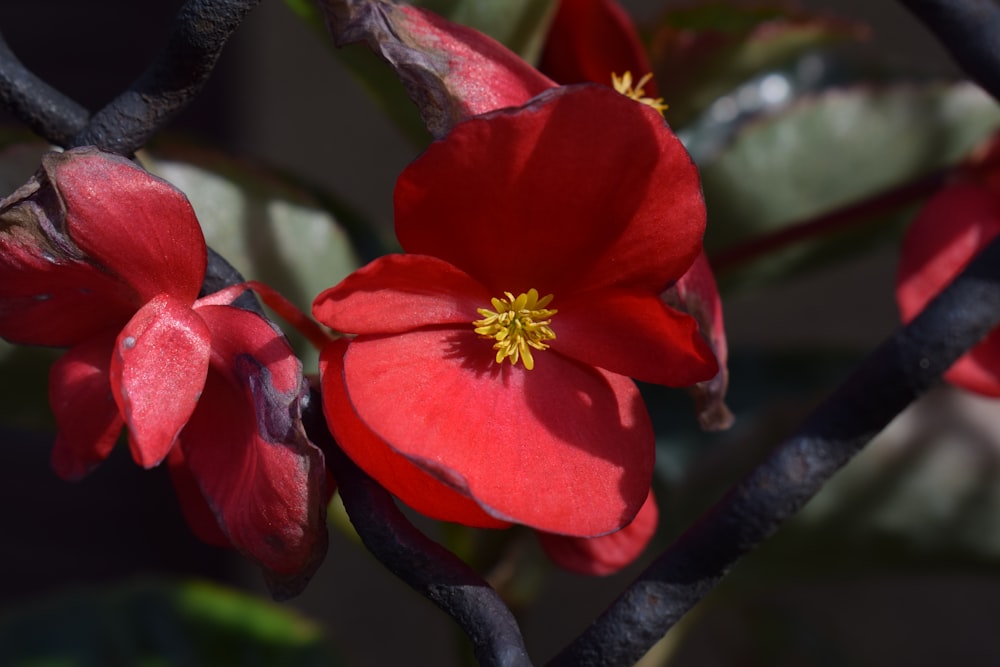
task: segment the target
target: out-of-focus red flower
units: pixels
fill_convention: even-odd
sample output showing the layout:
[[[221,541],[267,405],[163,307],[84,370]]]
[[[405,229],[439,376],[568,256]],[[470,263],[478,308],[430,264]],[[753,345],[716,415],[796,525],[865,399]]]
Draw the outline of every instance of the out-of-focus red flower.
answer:
[[[381,257],[317,297],[313,311],[318,320],[353,337],[326,347],[321,358],[324,409],[336,439],[354,461],[404,502],[430,517],[476,526],[497,527],[515,523],[574,539],[607,535],[628,525],[648,500],[654,455],[653,432],[642,400],[631,378],[683,388],[716,374],[716,361],[692,318],[663,304],[659,293],[687,271],[701,250],[705,213],[697,172],[685,150],[656,112],[601,86],[551,89],[519,109],[492,112],[460,123],[401,174],[395,194],[397,236],[407,254]]]
[[[50,369],[50,402],[59,428],[51,460],[57,473],[68,480],[82,477],[108,456],[124,425],[133,459],[147,469],[169,459],[176,487],[193,528],[207,540],[231,544],[261,565],[277,595],[297,592],[319,564],[327,547],[323,511],[326,495],[322,454],[306,439],[299,415],[305,388],[301,367],[281,333],[259,315],[233,306],[217,295],[198,299],[206,268],[206,245],[194,212],[182,193],[124,159],[87,148],[45,155],[41,172],[0,204],[0,335],[10,342],[70,348]]]
[[[908,323],[920,313],[929,301],[944,289],[988,243],[1000,234],[1000,134],[987,149],[973,159],[954,181],[931,197],[909,227],[903,241],[897,276],[896,297],[904,324]],[[943,376],[946,381],[974,392],[990,396],[1000,396],[1000,330],[994,330],[980,343],[959,359]]]

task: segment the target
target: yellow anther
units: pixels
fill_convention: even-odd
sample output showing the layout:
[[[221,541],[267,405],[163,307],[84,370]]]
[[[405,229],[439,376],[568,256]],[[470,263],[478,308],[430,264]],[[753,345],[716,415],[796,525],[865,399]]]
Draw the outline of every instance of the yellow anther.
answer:
[[[616,91],[634,100],[647,105],[655,109],[662,115],[668,107],[663,98],[654,98],[646,96],[644,87],[652,78],[652,72],[646,74],[633,86],[632,72],[626,71],[620,76],[614,73],[611,74],[612,84]]]
[[[472,322],[477,334],[496,341],[492,348],[497,351],[495,361],[500,364],[507,357],[514,366],[520,359],[528,371],[534,368],[534,361],[531,350],[546,350],[549,346],[544,341],[555,339],[555,334],[549,326],[552,317],[558,310],[544,308],[554,299],[552,294],[539,298],[537,290],[532,289],[515,297],[511,292],[505,292],[506,299],[491,298],[493,309],[481,308],[476,310],[483,318]]]

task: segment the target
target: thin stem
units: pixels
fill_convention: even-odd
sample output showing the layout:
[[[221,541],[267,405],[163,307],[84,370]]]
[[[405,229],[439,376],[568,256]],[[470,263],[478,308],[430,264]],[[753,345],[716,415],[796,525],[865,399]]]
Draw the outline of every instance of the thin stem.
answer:
[[[765,539],[818,492],[822,485],[901,411],[936,382],[955,361],[1000,323],[1000,238],[989,245],[917,318],[881,344],[848,380],[810,415],[797,432],[778,446],[773,453],[662,554],[582,635],[551,661],[553,667],[623,666],[633,664],[715,585],[737,560]]]
[[[476,658],[483,667],[530,667],[530,661],[514,616],[497,593],[473,570],[448,550],[428,538],[410,523],[396,505],[391,495],[356,466],[332,440],[320,410],[321,398],[315,394],[303,417],[310,439],[322,448],[351,521],[368,550],[389,570],[452,617],[472,642]]]
[[[210,75],[225,44],[247,14],[258,4],[261,0],[189,0],[180,10],[174,22],[174,27],[164,51],[127,90],[94,115],[85,129],[71,139],[69,146],[93,145],[114,153],[130,155],[146,144],[159,129],[197,97]]]
[[[53,88],[27,70],[10,49],[4,38],[0,34],[0,105],[18,118],[36,134],[54,145],[64,146],[87,125],[89,117],[89,111]]]
[[[810,220],[792,224],[774,232],[753,237],[747,241],[735,244],[711,255],[710,262],[716,272],[721,273],[796,243],[846,229],[866,223],[874,216],[887,214],[903,206],[925,198],[940,188],[958,167],[948,167],[928,174],[915,180],[885,191],[865,200],[847,206]]]

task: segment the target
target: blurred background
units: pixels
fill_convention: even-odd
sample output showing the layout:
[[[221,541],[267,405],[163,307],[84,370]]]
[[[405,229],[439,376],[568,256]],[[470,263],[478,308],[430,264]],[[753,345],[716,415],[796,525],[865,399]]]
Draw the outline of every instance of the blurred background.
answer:
[[[648,665],[1000,665],[1000,641],[993,626],[1000,615],[1000,447],[996,403],[942,387],[913,407],[841,474],[796,520],[755,553],[647,657]],[[45,365],[52,356],[34,352],[3,367],[1,400],[9,404],[0,433],[0,615],[0,666],[16,653],[11,627],[27,633],[20,616],[31,614],[41,642],[57,642],[67,623],[91,630],[104,609],[113,625],[121,609],[100,596],[125,581],[164,575],[207,578],[267,598],[257,571],[238,556],[197,543],[182,520],[164,470],[141,471],[120,447],[110,461],[80,483],[62,483],[48,468],[51,433],[36,425],[46,420]],[[657,484],[662,509],[661,547],[776,443],[899,322],[893,294],[899,224],[881,241],[848,239],[852,253],[772,277],[749,274],[723,281],[732,383],[730,402],[738,423],[728,434],[699,434],[686,396],[647,388],[660,439]],[[391,233],[393,183],[400,170],[421,150],[393,125],[333,52],[331,44],[276,0],[256,8],[228,45],[205,92],[169,129],[186,156],[207,147],[240,164],[267,165],[315,198],[317,192],[336,201],[334,215],[344,228],[355,218],[370,221],[384,237]],[[37,75],[93,111],[103,106],[140,74],[162,45],[180,1],[70,0],[4,0],[0,5],[0,30],[21,61]],[[462,641],[450,620],[381,568],[345,531],[333,529],[328,559],[303,595],[283,605],[313,622],[346,666],[462,665]],[[835,44],[816,61],[796,60],[794,67],[828,67],[818,85],[850,88],[891,77],[913,84],[954,79],[957,72],[940,46],[899,4],[841,0],[801,5],[869,26],[868,39]],[[556,652],[608,604],[653,555],[615,577],[588,580],[540,565],[535,544],[522,536],[511,543],[528,565],[514,584],[531,599],[519,613],[529,650],[539,663]],[[335,284],[365,252],[348,248],[329,261],[320,255],[308,268],[307,286]],[[35,157],[8,138],[2,177],[6,193],[29,177]],[[660,0],[623,2],[640,22],[653,20],[667,3]],[[80,596],[93,618],[62,615],[67,592]],[[815,151],[810,163],[818,169],[845,169],[835,153]],[[705,177],[711,227],[714,188],[720,188],[720,166]],[[864,115],[857,126],[842,130],[868,141]],[[898,148],[921,140],[914,132],[895,139]],[[881,170],[877,149],[860,161]],[[166,150],[161,165],[166,172],[176,157]],[[331,244],[344,244],[347,237],[338,227]],[[903,101],[918,107],[928,100],[918,95]],[[997,123],[988,108],[982,124]],[[748,188],[760,186],[747,171]]]

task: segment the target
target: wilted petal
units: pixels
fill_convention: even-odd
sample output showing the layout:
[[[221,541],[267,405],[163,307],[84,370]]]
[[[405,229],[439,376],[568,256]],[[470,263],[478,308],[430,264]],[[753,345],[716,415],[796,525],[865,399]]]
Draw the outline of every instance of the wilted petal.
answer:
[[[470,323],[478,317],[477,309],[488,305],[491,296],[484,287],[466,274],[443,260],[423,255],[386,255],[352,273],[339,284],[321,293],[314,302],[313,313],[317,320],[338,331],[348,333],[396,333],[427,325]]]
[[[550,344],[553,350],[588,364],[643,381],[675,387],[686,387],[715,376],[718,368],[714,355],[701,335],[693,318],[664,305],[655,294],[630,290],[606,289],[572,295],[567,299],[551,305],[559,310],[551,322],[557,338]]]
[[[62,230],[65,224],[64,211],[55,191],[43,173],[38,173],[24,186],[0,203],[0,336],[12,342],[69,347],[107,329],[121,327],[135,311],[134,294],[130,288],[89,262]]]
[[[651,66],[634,24],[626,11],[614,0],[558,0],[558,9],[548,32],[539,68],[554,80],[562,84],[593,82],[611,85],[611,73],[622,74],[628,70],[636,79],[652,71]],[[657,97],[655,82],[650,81],[644,86],[647,96]]]
[[[174,488],[186,522],[198,538],[207,543],[215,546],[231,548],[232,544],[227,536],[223,533],[196,480],[188,468],[181,447],[174,447],[169,452],[166,460]]]
[[[957,276],[981,249],[1000,234],[1000,197],[993,191],[977,184],[963,183],[944,189],[931,199],[912,223],[904,239],[897,276],[896,296],[904,322],[909,322],[921,312],[926,304]],[[993,331],[980,343],[958,360],[943,377],[949,382],[984,395],[1000,396],[1000,329]]]
[[[714,276],[704,251],[702,252],[691,267],[676,284],[663,293],[662,297],[665,303],[691,315],[698,323],[700,331],[712,349],[718,362],[718,373],[711,379],[697,384],[687,389],[694,399],[699,422],[703,430],[716,431],[729,428],[734,419],[725,402],[728,385],[728,349],[724,321],[722,303]]]
[[[186,304],[164,294],[156,297],[139,310],[120,333],[115,343],[111,366],[111,381],[116,401],[128,425],[131,451],[136,462],[148,468],[161,462],[186,424],[201,396],[208,368],[211,334],[202,319]]]
[[[505,107],[523,104],[532,97],[555,84],[508,49],[491,38],[470,28],[453,23],[423,9],[375,0],[320,0],[319,5],[338,46],[364,41],[395,69],[433,136],[441,138],[457,123],[470,116]]]
[[[58,429],[52,456],[52,465],[59,477],[70,480],[79,479],[108,456],[122,430],[123,422],[113,396],[109,376],[114,334],[107,333],[75,346],[54,363],[50,371],[49,398]]]
[[[201,229],[190,203],[181,192],[165,181],[150,174],[125,158],[101,152],[93,148],[81,148],[59,153],[50,153],[43,158],[43,167],[65,205],[65,224],[68,235],[88,257],[117,276],[137,293],[140,304],[162,293],[169,293],[178,300],[193,302],[197,296],[205,273],[207,250]]]
[[[180,443],[187,465],[231,544],[261,566],[275,597],[289,597],[300,592],[322,560],[326,550],[325,506],[328,499],[323,454],[307,440],[301,421],[301,402],[306,394],[300,366],[286,340],[267,321],[253,313],[228,306],[204,306],[197,311],[212,331],[213,359],[200,403],[181,435]]]
[[[359,336],[349,344],[343,363],[347,397],[361,422],[412,464],[473,500],[493,517],[547,531],[582,536],[600,535],[620,528],[632,520],[648,493],[653,464],[653,435],[649,419],[634,383],[626,377],[583,366],[550,351],[537,352],[532,372],[506,362],[497,365],[491,343],[467,329],[432,329],[385,337]],[[397,487],[390,470],[378,470],[385,452],[373,452],[348,438],[340,438],[346,452],[391,492],[410,502]]]
[[[661,290],[684,274],[700,251],[705,222],[705,211],[697,171],[680,142],[667,128],[657,112],[603,86],[582,85],[544,93],[522,109],[479,116],[456,127],[445,141],[436,142],[401,174],[395,193],[397,235],[406,252],[440,257],[480,281],[498,297],[507,291],[517,294],[534,287],[542,295],[612,286]]]
[[[617,532],[594,538],[569,537],[550,533],[537,533],[539,541],[545,552],[555,563],[568,570],[584,575],[609,575],[627,566],[636,560],[649,543],[656,530],[658,519],[658,508],[651,490],[646,500],[633,522]]]

